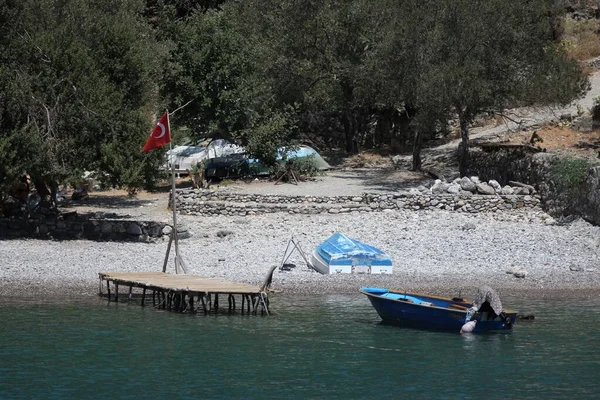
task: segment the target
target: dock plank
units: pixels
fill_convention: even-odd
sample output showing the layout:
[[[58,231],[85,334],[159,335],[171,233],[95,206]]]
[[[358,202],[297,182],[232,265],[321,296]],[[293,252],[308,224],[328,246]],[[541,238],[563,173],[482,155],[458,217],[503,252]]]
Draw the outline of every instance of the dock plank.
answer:
[[[243,283],[239,283],[228,281],[218,278],[209,278],[196,275],[186,274],[172,274],[160,272],[137,272],[133,273],[111,272],[99,272],[100,279],[111,281],[115,283],[140,287],[154,288],[166,290],[226,294],[259,294],[261,289],[257,286]]]

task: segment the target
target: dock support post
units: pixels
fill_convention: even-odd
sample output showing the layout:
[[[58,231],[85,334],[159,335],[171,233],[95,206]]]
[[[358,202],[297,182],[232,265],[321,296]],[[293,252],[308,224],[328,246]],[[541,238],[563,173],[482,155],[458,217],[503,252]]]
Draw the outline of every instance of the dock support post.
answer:
[[[152,290],[152,301],[153,307],[156,307],[156,291],[154,290]]]
[[[218,300],[218,293],[215,293],[214,298],[214,309],[216,313],[218,313],[218,309],[219,305]]]
[[[128,300],[128,302],[131,303],[132,297],[132,290],[133,286],[131,284],[129,287]]]
[[[99,276],[99,296],[102,296],[103,292],[102,294],[102,278],[103,277]]]
[[[143,288],[141,304],[142,308],[143,306],[144,308],[145,304],[146,288]]]
[[[208,311],[205,301],[205,298],[206,294],[202,294],[200,298],[201,298],[201,302],[203,309],[205,315],[206,313],[207,315]]]
[[[188,296],[189,300],[190,312],[193,313],[195,312],[194,305],[194,296],[195,295],[191,294],[189,295]]]
[[[118,295],[119,285],[116,281],[115,284],[115,302],[119,303],[118,302]]]
[[[110,284],[109,280],[106,281],[107,285],[107,289],[108,301],[110,302],[111,299]]]

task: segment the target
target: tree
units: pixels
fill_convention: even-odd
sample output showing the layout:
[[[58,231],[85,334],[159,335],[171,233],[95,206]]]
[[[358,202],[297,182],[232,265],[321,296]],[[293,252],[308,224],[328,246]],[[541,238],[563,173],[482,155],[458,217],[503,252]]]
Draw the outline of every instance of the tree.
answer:
[[[5,58],[0,71],[0,106],[1,158],[16,166],[7,171],[2,184],[8,186],[24,173],[28,173],[40,194],[52,199],[58,183],[71,177],[78,178],[84,170],[94,170],[108,177],[109,183],[136,186],[146,181],[151,182],[160,161],[160,155],[145,156],[139,151],[151,127],[158,68],[164,55],[162,47],[155,41],[153,32],[140,17],[144,2],[135,0],[124,1],[106,0],[95,2],[28,0],[21,2],[3,1],[0,6],[3,22],[0,49]]]
[[[553,37],[553,28],[557,12],[552,2],[537,0],[522,2],[507,2],[499,0],[453,0],[439,4],[440,14],[439,24],[445,40],[433,43],[437,56],[434,63],[432,75],[436,77],[438,93],[445,104],[451,106],[458,117],[461,131],[460,169],[461,175],[465,175],[468,163],[469,125],[475,116],[483,112],[497,112],[509,107],[537,104],[568,103],[587,87],[587,79],[575,61],[568,58]]]
[[[365,61],[372,48],[371,43],[376,31],[371,19],[373,3],[365,0],[342,1],[338,0],[315,1],[246,1],[242,5],[246,28],[259,38],[259,64],[271,83],[276,102],[284,104],[299,104],[303,112],[310,113],[326,112],[337,115],[344,130],[346,151],[355,153],[358,149],[357,136],[360,124],[357,117],[371,107],[369,103],[374,91],[367,73]]]

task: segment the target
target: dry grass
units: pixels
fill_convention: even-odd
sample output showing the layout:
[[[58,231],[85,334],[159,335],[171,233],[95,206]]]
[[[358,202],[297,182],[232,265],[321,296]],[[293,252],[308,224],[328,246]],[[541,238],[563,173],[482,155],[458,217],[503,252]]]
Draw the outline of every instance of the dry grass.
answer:
[[[591,132],[581,132],[568,127],[549,126],[537,130],[537,134],[544,140],[535,144],[552,152],[566,151],[584,157],[597,158],[600,150],[600,130],[595,130]],[[532,132],[523,132],[511,137],[510,143],[515,144],[519,144],[528,141],[531,136]]]
[[[600,23],[595,20],[576,21],[567,17],[564,22],[564,31],[562,44],[569,55],[574,58],[581,61],[590,59],[595,57],[600,56],[600,36],[598,33],[600,30]]]

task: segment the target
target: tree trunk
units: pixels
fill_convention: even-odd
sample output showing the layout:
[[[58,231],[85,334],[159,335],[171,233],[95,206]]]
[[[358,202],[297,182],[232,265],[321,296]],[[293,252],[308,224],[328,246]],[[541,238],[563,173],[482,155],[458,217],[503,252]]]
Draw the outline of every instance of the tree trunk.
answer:
[[[392,122],[394,115],[395,109],[389,108],[378,113],[377,123],[375,130],[375,145],[381,146],[382,144],[387,145],[391,145]]]
[[[359,150],[356,141],[356,135],[357,125],[355,116],[353,114],[352,106],[354,98],[353,97],[353,85],[346,79],[342,79],[341,85],[343,96],[343,106],[342,121],[345,133],[345,148],[347,153],[355,153]]]
[[[461,143],[459,147],[459,166],[460,176],[462,177],[466,176],[468,171],[469,157],[469,130],[468,121],[462,115],[458,117],[460,121],[461,139]]]
[[[421,171],[422,167],[421,153],[422,143],[422,137],[421,130],[417,127],[415,127],[414,137],[413,150],[412,167],[412,171]]]

